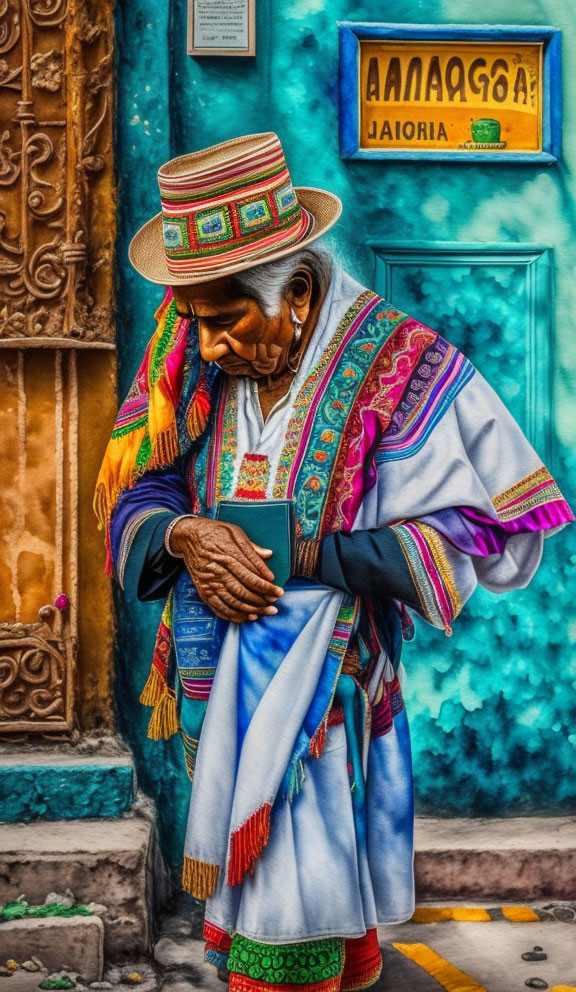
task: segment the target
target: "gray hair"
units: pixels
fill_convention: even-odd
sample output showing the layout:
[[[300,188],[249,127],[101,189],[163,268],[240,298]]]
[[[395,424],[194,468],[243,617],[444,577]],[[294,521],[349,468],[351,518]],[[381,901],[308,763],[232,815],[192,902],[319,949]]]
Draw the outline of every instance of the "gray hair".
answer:
[[[240,272],[233,276],[234,287],[239,294],[255,299],[263,313],[270,321],[278,316],[282,299],[291,280],[298,271],[306,269],[311,273],[314,283],[314,291],[323,295],[330,282],[332,271],[332,262],[328,254],[315,246],[303,249],[283,259],[258,265]]]

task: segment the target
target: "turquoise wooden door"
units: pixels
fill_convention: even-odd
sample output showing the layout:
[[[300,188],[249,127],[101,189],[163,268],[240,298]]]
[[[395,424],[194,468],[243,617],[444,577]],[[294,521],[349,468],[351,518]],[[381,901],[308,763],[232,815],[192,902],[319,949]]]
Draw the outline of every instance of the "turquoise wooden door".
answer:
[[[417,768],[417,789],[422,810],[439,814],[460,811],[475,815],[543,810],[570,802],[574,787],[544,774],[550,751],[559,748],[570,759],[572,676],[565,681],[566,723],[562,721],[560,698],[556,695],[564,678],[555,653],[568,654],[568,640],[557,645],[558,623],[566,637],[569,627],[560,621],[559,600],[569,609],[569,588],[562,576],[570,569],[566,541],[573,538],[569,530],[545,546],[543,564],[529,588],[502,597],[478,589],[454,625],[454,635],[449,641],[419,622],[416,650],[405,650]],[[437,329],[466,353],[499,394],[549,468],[570,485],[555,428],[553,402],[553,252],[551,246],[524,244],[433,242],[378,245],[375,285],[397,305]]]
[[[570,106],[566,107],[562,157],[558,165],[342,161],[338,141],[338,20],[447,23],[549,24],[563,31],[564,90],[569,93],[576,83],[576,23],[564,0],[427,0],[365,0],[258,0],[257,59],[190,58],[185,54],[185,0],[120,0],[117,7],[119,214],[119,305],[120,393],[125,392],[151,330],[159,292],[129,269],[126,244],[137,227],[158,210],[156,169],[167,158],[251,131],[275,130],[282,139],[295,184],[332,188],[344,201],[344,214],[330,243],[352,274],[443,334],[463,350],[492,383],[541,454],[570,501],[575,505],[576,403],[574,312],[576,289],[575,208],[576,128]],[[414,746],[417,797],[419,812],[465,816],[575,810],[576,784],[573,774],[576,715],[576,613],[573,590],[576,559],[576,528],[571,526],[546,544],[541,570],[529,588],[500,598],[478,590],[456,622],[451,639],[419,622],[416,642],[406,646],[407,696]],[[153,606],[118,603],[118,704],[124,732],[135,749],[143,787],[157,799],[167,846],[177,861],[187,800],[187,786],[178,744],[152,745],[145,739],[145,713],[140,713],[136,698],[147,673],[157,612]]]

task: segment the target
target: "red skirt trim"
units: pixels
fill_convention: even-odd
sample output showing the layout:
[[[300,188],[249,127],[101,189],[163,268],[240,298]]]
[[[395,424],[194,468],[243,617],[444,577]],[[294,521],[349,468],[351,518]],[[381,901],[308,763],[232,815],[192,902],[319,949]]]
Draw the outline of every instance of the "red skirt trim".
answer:
[[[260,980],[253,979],[237,973],[230,972],[229,992],[339,992],[341,976],[337,975],[319,983],[301,985],[297,984],[270,984]]]
[[[232,938],[228,932],[220,927],[206,920],[204,921],[203,934],[204,940],[217,950],[227,954],[230,950]]]
[[[340,988],[340,992],[353,992],[366,988],[374,983],[380,975],[382,968],[382,961],[376,928],[368,929],[364,937],[345,940],[345,961]]]

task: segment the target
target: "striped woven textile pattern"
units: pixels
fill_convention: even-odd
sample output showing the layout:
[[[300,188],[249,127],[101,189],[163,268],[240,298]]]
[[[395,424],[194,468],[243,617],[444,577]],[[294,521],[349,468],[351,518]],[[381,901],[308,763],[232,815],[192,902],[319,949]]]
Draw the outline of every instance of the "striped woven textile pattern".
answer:
[[[244,149],[238,155],[202,168],[191,169],[189,173],[173,175],[161,169],[158,176],[162,206],[164,243],[168,268],[175,273],[187,270],[193,258],[195,269],[205,269],[258,256],[272,248],[279,248],[296,243],[306,237],[314,225],[313,216],[299,204],[286,164],[282,147],[276,135],[267,135],[252,151]]]

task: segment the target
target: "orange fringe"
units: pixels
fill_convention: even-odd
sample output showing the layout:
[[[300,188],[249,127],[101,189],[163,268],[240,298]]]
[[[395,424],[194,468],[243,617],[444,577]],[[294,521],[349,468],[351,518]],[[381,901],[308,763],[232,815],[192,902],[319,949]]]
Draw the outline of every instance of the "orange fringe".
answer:
[[[156,706],[159,702],[163,694],[166,690],[166,685],[155,665],[152,665],[148,678],[139,698],[140,703],[147,706]]]
[[[146,427],[141,427],[122,437],[111,437],[108,443],[97,481],[93,507],[98,519],[100,529],[108,529],[111,514],[122,492],[126,489],[132,487],[139,477],[147,469],[143,466],[136,467],[137,456],[146,434]]]
[[[228,885],[232,886],[242,883],[245,873],[252,870],[263,849],[268,844],[270,829],[271,803],[267,802],[248,818],[230,837],[230,855],[228,869]]]
[[[165,688],[153,711],[148,728],[148,737],[153,740],[167,739],[178,732],[179,728],[174,694]]]
[[[135,462],[138,451],[145,434],[145,428],[132,432],[127,443],[125,438],[114,438],[109,441],[95,491],[93,506],[100,530],[108,528],[112,512],[121,494],[128,488],[132,488],[141,476],[150,470],[167,466],[175,461],[179,453],[176,424],[172,423],[154,438],[151,457],[145,466],[136,466]]]
[[[157,435],[154,440],[153,449],[149,464],[146,466],[146,470],[153,468],[163,467],[171,463],[177,458],[179,453],[177,431],[175,421],[167,429]]]
[[[151,378],[151,362],[156,345],[163,335],[173,295],[172,290],[168,288],[155,315],[158,325],[148,344],[138,374],[146,377],[148,388],[147,423],[119,436],[110,438],[99,473],[93,505],[101,527],[108,530],[111,513],[122,491],[132,486],[145,471],[172,463],[178,455],[178,442],[176,422],[177,399],[172,393],[171,384],[167,381],[165,365],[159,377]],[[145,465],[138,465],[138,454],[148,433],[150,442],[150,458]],[[177,318],[172,329],[172,345],[177,341],[179,329],[183,323],[183,318]]]
[[[326,736],[326,720],[323,720],[311,740],[309,750],[310,756],[320,759],[324,748]]]
[[[108,511],[108,501],[106,495],[106,489],[104,483],[99,483],[96,487],[93,504],[94,510],[98,519],[98,526],[100,530],[103,528],[107,519]]]
[[[182,876],[182,888],[194,897],[200,899],[205,900],[214,894],[219,876],[220,866],[194,859],[184,854]]]
[[[106,450],[95,492],[93,506],[98,522],[98,529],[106,532],[106,572],[111,578],[114,573],[110,545],[110,518],[121,494],[128,488],[132,488],[141,476],[148,471],[174,463],[179,453],[176,425],[172,424],[169,428],[156,437],[151,457],[146,465],[137,467],[135,463],[136,455],[146,432],[145,428],[133,432],[123,453],[119,442],[127,439],[111,439]]]

